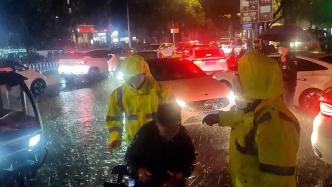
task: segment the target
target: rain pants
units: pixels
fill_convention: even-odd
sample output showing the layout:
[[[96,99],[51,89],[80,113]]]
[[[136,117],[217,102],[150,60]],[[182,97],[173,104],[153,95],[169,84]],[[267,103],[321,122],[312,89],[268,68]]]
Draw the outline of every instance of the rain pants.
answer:
[[[298,121],[294,115],[290,112],[285,104],[282,100],[281,95],[283,89],[282,78],[277,62],[262,55],[258,51],[253,51],[243,56],[239,62],[239,78],[242,89],[243,96],[248,99],[259,101],[256,106],[251,109],[243,110],[237,109],[236,111],[222,112],[219,115],[219,124],[223,126],[228,126],[232,127],[229,150],[230,155],[229,158],[232,180],[234,187],[296,187],[295,172],[297,151],[299,146],[299,133],[300,129]]]
[[[131,141],[134,136],[140,127],[153,120],[154,113],[157,112],[158,104],[163,99],[166,103],[166,99],[170,94],[170,90],[164,87],[160,87],[151,74],[147,63],[145,62],[143,57],[137,55],[133,55],[124,61],[121,65],[120,70],[123,75],[126,82],[112,93],[109,100],[108,106],[108,110],[106,118],[106,125],[109,131],[108,139],[108,143],[111,143],[117,140],[121,140],[121,135],[125,124],[126,136],[127,141]],[[146,74],[146,79],[143,84],[139,89],[134,88],[130,85],[127,82],[130,78],[140,74]]]

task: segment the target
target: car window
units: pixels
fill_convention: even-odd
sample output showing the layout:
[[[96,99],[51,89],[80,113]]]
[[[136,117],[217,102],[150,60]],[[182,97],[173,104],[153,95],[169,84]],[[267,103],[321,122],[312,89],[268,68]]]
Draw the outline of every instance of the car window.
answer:
[[[158,62],[150,63],[150,69],[152,74],[157,81],[168,81],[172,80],[189,79],[194,78],[203,77],[207,76],[199,67],[194,64],[190,62],[184,61],[180,61],[176,62],[168,63],[162,62]]]
[[[296,59],[298,64],[297,66],[297,70],[300,71],[314,71],[327,70],[327,68],[318,64],[308,61],[309,60],[299,59],[298,58]]]
[[[224,57],[224,54],[220,51],[222,50],[215,48],[217,49],[199,49],[195,50],[195,57],[197,58],[201,58],[216,57]]]
[[[86,55],[91,57],[94,58],[108,58],[108,54],[111,52],[107,50],[95,50],[93,51],[87,52]]]
[[[328,55],[330,56],[327,56],[320,58],[319,59],[328,63],[332,64],[332,55]]]

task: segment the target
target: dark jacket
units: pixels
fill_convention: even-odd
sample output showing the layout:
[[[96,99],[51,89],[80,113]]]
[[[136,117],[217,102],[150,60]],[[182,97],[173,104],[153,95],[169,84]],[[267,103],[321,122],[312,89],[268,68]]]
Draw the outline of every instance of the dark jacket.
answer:
[[[280,62],[281,69],[283,76],[284,83],[286,88],[290,89],[292,90],[296,88],[297,80],[297,63],[295,58],[291,55],[287,55],[286,59],[287,57],[286,63],[284,63]]]
[[[125,157],[126,164],[132,177],[137,180],[139,175],[137,175],[138,169],[143,168],[147,169],[152,175],[152,180],[149,182],[151,186],[159,186],[170,178],[167,171],[175,172],[179,172],[183,173],[186,178],[190,176],[194,168],[193,164],[196,157],[195,150],[191,140],[187,133],[186,129],[182,126],[179,127],[180,129],[178,134],[170,141],[166,141],[162,139],[159,135],[158,127],[156,126],[154,121],[148,123],[141,127],[135,136],[131,144],[128,148]]]

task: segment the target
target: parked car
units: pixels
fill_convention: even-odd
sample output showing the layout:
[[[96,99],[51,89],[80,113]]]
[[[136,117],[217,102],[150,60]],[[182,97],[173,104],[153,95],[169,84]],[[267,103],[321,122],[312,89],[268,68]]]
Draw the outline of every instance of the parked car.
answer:
[[[0,157],[0,184],[6,186],[30,186],[30,181],[44,162],[47,155],[47,151],[43,142],[43,129],[39,114],[37,105],[32,94],[25,83],[26,78],[12,71],[5,70],[5,68],[1,68],[0,73],[0,148],[1,152]]]
[[[0,68],[9,67],[15,71],[17,73],[27,78],[25,81],[25,82],[34,95],[40,95],[45,92],[45,91],[47,87],[47,77],[41,73],[29,68],[25,65],[23,65],[17,62],[13,61],[6,61],[2,60],[4,61],[0,61]]]
[[[190,61],[178,59],[157,59],[148,61],[149,66],[152,74],[160,84],[170,87],[174,93],[178,104],[183,108],[182,115],[183,122],[188,123],[199,114],[203,113],[207,113],[212,111],[216,111],[221,109],[225,110],[233,104],[229,100],[228,96],[232,94],[230,89],[222,83],[220,83],[209,76],[196,65]]]
[[[331,87],[324,91],[320,100],[320,111],[316,117],[315,118],[313,124],[313,128],[311,136],[311,141],[313,148],[314,151],[317,156],[324,161],[330,164],[332,164],[332,149],[331,151],[332,143],[332,87]]]
[[[301,56],[297,56],[296,60],[298,64],[297,83],[294,99],[294,105],[298,106],[308,112],[317,113],[319,109],[319,99],[321,96],[323,90],[332,86],[332,55],[328,55],[317,59]],[[232,84],[233,77],[236,73],[233,71],[228,71],[224,72],[218,72],[213,76],[216,80],[224,82],[228,85]],[[279,60],[279,56],[273,54],[272,58]]]
[[[208,72],[213,72],[227,70],[228,68],[225,55],[223,51],[217,47],[203,46],[198,46],[190,49],[189,55],[184,59],[191,61],[202,69],[203,71]]]
[[[173,43],[163,43],[159,44],[151,44],[146,47],[145,48],[142,52],[144,52],[151,51],[156,53],[158,58],[162,58],[171,57],[174,50],[175,50],[175,45],[174,47]]]
[[[59,67],[58,68],[58,73],[66,79],[68,80],[79,77],[80,78],[87,78],[91,80],[95,80],[100,75],[108,73],[108,65],[107,61],[109,58],[110,51],[107,49],[95,49],[95,50],[76,52],[65,53],[62,58],[58,60]]]

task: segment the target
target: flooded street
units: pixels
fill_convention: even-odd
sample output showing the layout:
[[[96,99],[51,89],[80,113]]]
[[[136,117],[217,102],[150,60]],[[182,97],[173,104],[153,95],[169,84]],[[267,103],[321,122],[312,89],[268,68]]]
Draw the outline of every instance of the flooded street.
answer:
[[[45,94],[37,99],[44,126],[45,134],[45,139],[49,154],[45,163],[38,173],[33,185],[38,186],[50,186],[54,187],[67,186],[87,186],[91,187],[101,185],[106,181],[110,180],[110,169],[114,166],[122,163],[126,145],[122,144],[120,149],[112,153],[107,150],[107,130],[104,124],[108,98],[112,90],[118,85],[109,79],[106,79],[98,83],[67,87],[60,84],[55,84],[50,86]],[[230,186],[230,178],[227,167],[228,141],[230,129],[218,127],[209,127],[200,125],[198,121],[197,125],[186,126],[193,139],[198,155],[196,167],[194,174],[188,181],[189,186],[206,186],[210,187],[223,186],[227,187]],[[300,113],[296,113],[301,122],[302,131],[301,140],[301,146],[299,154],[298,186],[304,187],[308,186],[332,186],[328,178],[332,178],[332,167],[326,165],[315,157],[310,144],[310,137],[312,122],[312,118],[308,117]]]

